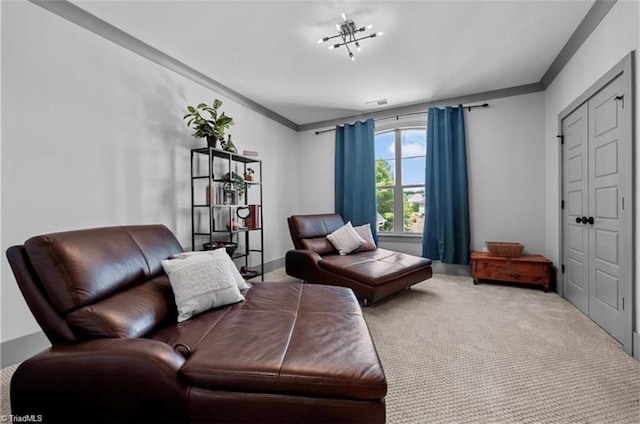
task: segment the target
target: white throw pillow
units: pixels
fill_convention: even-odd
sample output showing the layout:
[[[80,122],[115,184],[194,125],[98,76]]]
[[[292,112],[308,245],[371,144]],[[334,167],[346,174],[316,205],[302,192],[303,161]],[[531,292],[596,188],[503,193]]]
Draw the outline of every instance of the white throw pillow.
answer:
[[[223,248],[204,251],[184,252],[174,255],[173,258],[178,258],[191,256],[206,255],[220,261],[224,262],[237,285],[239,290],[244,290],[251,287],[249,283],[242,277],[235,264]]]
[[[354,229],[350,221],[343,226],[336,230],[332,233],[327,235],[327,237],[341,255],[347,255],[360,247],[366,243],[364,239],[358,235],[358,234]]]
[[[240,292],[233,276],[223,261],[216,260],[209,255],[192,255],[179,258],[161,261],[163,267],[169,278],[173,290],[178,311],[178,322],[182,322],[194,316],[207,310],[225,305],[239,302],[245,300]]]

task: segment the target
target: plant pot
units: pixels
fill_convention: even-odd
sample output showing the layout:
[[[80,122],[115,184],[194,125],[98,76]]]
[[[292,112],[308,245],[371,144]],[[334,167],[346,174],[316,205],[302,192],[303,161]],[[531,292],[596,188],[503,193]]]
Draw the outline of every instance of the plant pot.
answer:
[[[218,147],[218,138],[217,138],[214,136],[206,136],[207,144],[207,146],[213,148],[217,149]]]

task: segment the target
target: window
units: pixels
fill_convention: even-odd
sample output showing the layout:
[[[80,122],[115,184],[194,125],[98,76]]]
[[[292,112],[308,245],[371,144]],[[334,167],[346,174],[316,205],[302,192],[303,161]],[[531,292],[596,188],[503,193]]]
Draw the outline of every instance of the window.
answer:
[[[376,179],[377,190],[378,230],[380,234],[422,234],[425,214],[425,194],[426,128],[405,128],[379,132],[375,137]]]

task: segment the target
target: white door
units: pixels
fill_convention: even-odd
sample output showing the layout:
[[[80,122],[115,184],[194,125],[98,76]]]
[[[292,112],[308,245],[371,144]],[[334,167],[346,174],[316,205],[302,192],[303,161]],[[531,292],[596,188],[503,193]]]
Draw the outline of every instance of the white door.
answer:
[[[588,167],[588,132],[587,105],[585,103],[562,121],[562,129],[564,138],[563,153],[564,208],[563,219],[564,223],[565,273],[564,296],[584,313],[589,315],[588,266],[588,227],[582,220],[588,213],[587,171]]]
[[[632,322],[631,305],[633,257],[632,236],[632,142],[631,86],[629,76],[621,73],[589,98],[586,102],[562,119],[561,124],[564,138],[562,163],[563,167],[563,224],[564,296],[619,341],[627,352],[631,353]]]
[[[631,137],[625,133],[625,112],[632,110],[629,103],[625,109],[624,101],[625,97],[623,79],[618,77],[589,100],[589,213],[588,217],[589,235],[589,316],[623,344],[627,336],[625,332],[624,302],[632,299],[625,299],[626,286],[631,286],[631,275],[625,275],[624,267],[630,265],[631,243],[624,246],[621,231],[631,232],[631,227],[625,228],[625,209],[631,210],[631,204],[625,205],[625,187],[621,185],[627,173],[632,173],[626,167],[623,159],[625,155],[631,155]]]

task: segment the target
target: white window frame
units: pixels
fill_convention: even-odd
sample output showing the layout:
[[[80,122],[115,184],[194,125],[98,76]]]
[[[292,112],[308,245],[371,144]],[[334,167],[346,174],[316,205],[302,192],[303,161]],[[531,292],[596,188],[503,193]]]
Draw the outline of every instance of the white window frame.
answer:
[[[383,126],[375,131],[375,136],[385,133],[394,132],[395,186],[376,186],[376,197],[378,189],[391,188],[394,193],[394,231],[379,231],[378,236],[391,236],[414,237],[421,238],[422,234],[419,233],[405,232],[404,227],[404,213],[403,208],[404,204],[403,197],[405,188],[422,188],[426,193],[425,185],[414,184],[406,185],[402,185],[402,156],[401,131],[416,129],[426,131],[426,122],[416,123],[412,125],[408,123],[404,125],[400,126],[396,123],[392,126]],[[397,230],[400,223],[400,231]]]

